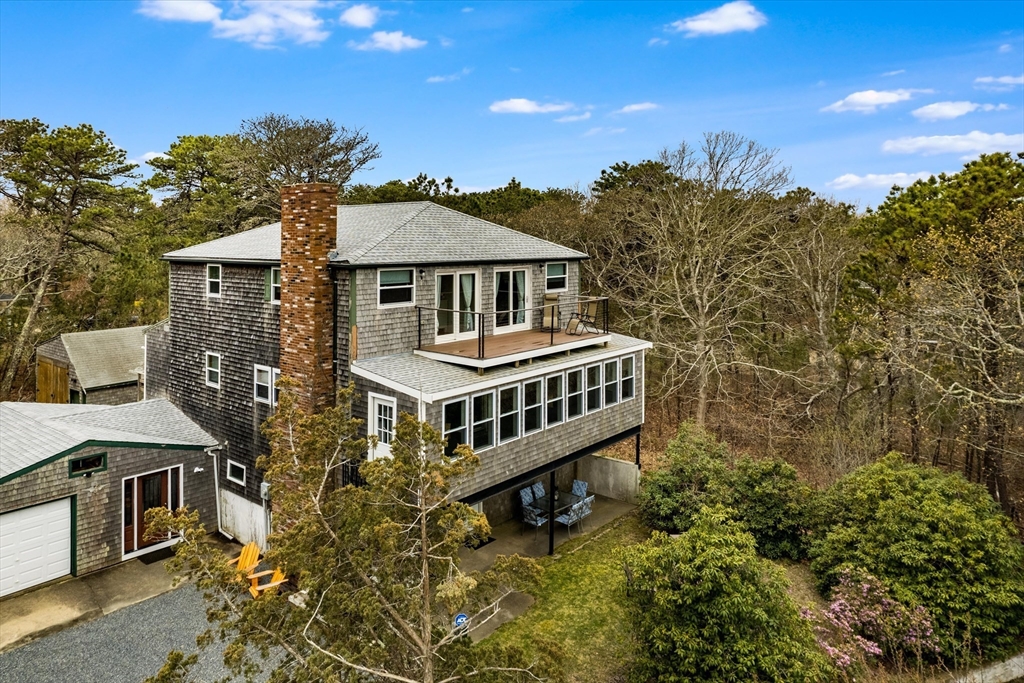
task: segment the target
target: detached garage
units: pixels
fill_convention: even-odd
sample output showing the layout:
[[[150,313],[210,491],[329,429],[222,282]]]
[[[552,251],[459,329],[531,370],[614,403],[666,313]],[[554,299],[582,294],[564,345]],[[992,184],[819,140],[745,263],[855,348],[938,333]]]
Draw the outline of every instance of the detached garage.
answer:
[[[149,538],[144,525],[145,510],[155,507],[198,509],[204,525],[216,529],[215,463],[206,450],[217,442],[166,400],[153,400],[117,406],[0,403],[0,597],[65,576],[86,573],[172,545],[176,538]]]

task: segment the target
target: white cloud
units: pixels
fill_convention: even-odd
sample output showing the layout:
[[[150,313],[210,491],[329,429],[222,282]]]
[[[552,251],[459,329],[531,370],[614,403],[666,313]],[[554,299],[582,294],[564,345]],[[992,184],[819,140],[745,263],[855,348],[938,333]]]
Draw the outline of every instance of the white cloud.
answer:
[[[340,16],[340,22],[349,26],[360,28],[372,28],[378,20],[380,16],[380,9],[366,4],[358,4],[347,8]]]
[[[842,175],[827,183],[828,186],[839,190],[861,188],[890,188],[895,185],[906,187],[918,180],[927,178],[934,175],[930,172],[923,171],[915,173],[867,174],[860,176],[851,173]]]
[[[460,10],[464,13],[469,13],[474,11],[474,7],[465,7]]]
[[[398,53],[403,50],[423,48],[428,42],[406,35],[401,31],[388,32],[384,31],[377,31],[372,33],[369,39],[361,43],[349,41],[349,47],[358,50],[384,50]]]
[[[468,68],[464,68],[460,71],[452,74],[439,76],[432,76],[426,79],[426,83],[440,83],[456,81],[469,74],[472,70]]]
[[[927,93],[932,91],[928,90],[899,89],[890,91],[882,91],[870,90],[855,92],[843,99],[821,109],[821,111],[839,112],[854,111],[865,113],[875,113],[878,108],[883,108],[891,104],[911,99],[915,93]]]
[[[576,122],[579,121],[583,121],[587,120],[591,118],[591,112],[587,111],[579,115],[571,115],[563,116],[554,120],[557,122],[560,123]]]
[[[1006,151],[1014,152],[1024,150],[1024,134],[984,133],[977,130],[963,135],[950,135],[906,137],[885,141],[882,146],[882,151],[890,153],[931,155],[955,153],[967,155],[963,158],[971,158],[976,154]]]
[[[669,41],[665,39],[657,37],[654,37],[649,40],[647,44],[649,46],[661,46],[668,45]]]
[[[677,32],[685,32],[686,37],[694,37],[706,35],[720,35],[740,31],[753,31],[767,23],[767,17],[746,0],[735,0],[712,10],[671,23],[670,28]]]
[[[160,158],[167,158],[166,154],[159,152],[151,151],[143,154],[141,158],[144,161],[149,161],[153,159]]]
[[[991,104],[981,104],[968,101],[945,101],[931,104],[921,107],[911,112],[917,118],[928,121],[932,121],[954,119],[977,110],[986,111],[1003,111],[1009,109],[1008,105],[1004,104],[995,105]]]
[[[498,113],[531,114],[560,112],[572,109],[573,105],[570,103],[541,103],[523,98],[513,98],[508,100],[498,101],[491,104],[489,108],[491,112]]]
[[[444,48],[448,48],[454,46],[454,40],[440,35],[439,40],[440,45]]]
[[[209,23],[212,27],[214,36],[249,43],[256,47],[268,48],[283,40],[291,40],[301,44],[322,42],[331,34],[323,29],[323,20],[316,14],[316,10],[326,5],[316,0],[275,0],[267,2],[247,0],[231,4],[228,18],[224,17],[223,8],[208,0],[143,0],[138,10],[141,14],[158,20]]]
[[[612,114],[626,114],[649,110],[656,109],[660,106],[651,102],[642,102],[644,103],[629,104],[616,111],[612,112]]]
[[[585,132],[582,136],[587,137],[597,135],[610,135],[619,134],[625,132],[626,128],[617,128],[595,127]]]
[[[1010,44],[1003,44],[999,47],[998,52],[1001,53],[1007,53],[1011,52],[1013,48]]]
[[[976,78],[974,82],[976,88],[995,91],[1008,91],[1019,85],[1024,85],[1024,75],[1019,76],[1007,76],[995,77],[989,76]]]
[[[895,70],[887,72],[880,74],[884,77],[890,77],[906,73],[906,69],[898,69],[900,70]]]

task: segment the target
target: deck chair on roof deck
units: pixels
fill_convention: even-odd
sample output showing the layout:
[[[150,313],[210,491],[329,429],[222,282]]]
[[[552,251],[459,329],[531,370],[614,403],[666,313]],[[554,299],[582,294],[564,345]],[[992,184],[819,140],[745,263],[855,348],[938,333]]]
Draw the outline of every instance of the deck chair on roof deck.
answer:
[[[600,331],[597,323],[598,309],[598,300],[588,300],[579,302],[577,311],[571,314],[566,327],[566,333],[581,336],[586,333],[599,333]]]
[[[545,294],[544,299],[543,317],[542,330],[546,332],[561,330],[560,321],[560,317],[558,308],[559,302],[559,298],[558,294]]]

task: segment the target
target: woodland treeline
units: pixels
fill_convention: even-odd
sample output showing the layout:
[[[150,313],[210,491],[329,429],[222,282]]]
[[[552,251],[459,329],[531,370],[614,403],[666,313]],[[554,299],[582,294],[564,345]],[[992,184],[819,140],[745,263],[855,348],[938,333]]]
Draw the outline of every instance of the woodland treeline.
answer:
[[[894,449],[914,462],[937,464],[981,484],[1019,524],[1024,482],[1024,154],[983,154],[957,172],[893,189],[880,207],[866,211],[795,186],[778,153],[734,133],[718,133],[665,150],[657,159],[613,163],[587,188],[530,189],[515,181],[489,192],[460,193],[451,177],[396,180],[376,186],[358,183],[358,175],[383,153],[366,132],[321,121],[270,114],[241,124],[231,135],[181,135],[144,175],[104,134],[87,125],[52,129],[38,120],[0,120],[0,398],[31,398],[33,345],[60,332],[156,322],[167,315],[167,277],[161,253],[278,220],[281,184],[315,181],[338,183],[343,204],[428,200],[588,252],[583,290],[613,298],[613,328],[654,341],[647,374],[649,438],[657,447],[659,427],[690,418],[754,454],[782,456],[822,486]]]

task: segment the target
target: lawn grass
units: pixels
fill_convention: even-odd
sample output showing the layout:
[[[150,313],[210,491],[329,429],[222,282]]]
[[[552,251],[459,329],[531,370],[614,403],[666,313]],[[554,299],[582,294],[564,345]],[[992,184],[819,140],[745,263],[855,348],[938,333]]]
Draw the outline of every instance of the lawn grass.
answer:
[[[570,682],[622,680],[632,658],[632,646],[621,596],[624,583],[623,569],[616,550],[645,540],[649,533],[632,513],[559,547],[557,555],[541,560],[544,570],[539,586],[533,593],[536,601],[525,614],[498,629],[492,637],[504,643],[517,644],[529,650],[534,642],[541,640],[558,643],[567,655],[564,664]]]

